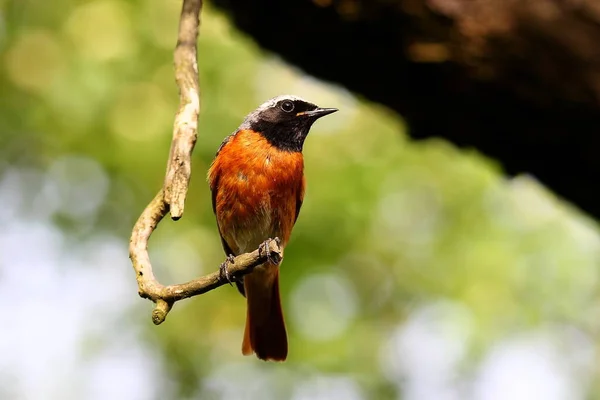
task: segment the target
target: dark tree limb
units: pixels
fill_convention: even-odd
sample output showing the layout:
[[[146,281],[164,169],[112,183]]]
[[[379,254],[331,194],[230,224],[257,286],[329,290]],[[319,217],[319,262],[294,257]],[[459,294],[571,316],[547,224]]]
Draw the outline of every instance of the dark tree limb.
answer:
[[[239,28],[250,35],[264,48],[276,53],[289,62],[320,78],[341,84],[356,93],[387,106],[402,115],[408,124],[410,136],[416,139],[442,137],[463,148],[474,148],[500,162],[508,174],[530,173],[559,195],[596,217],[600,217],[600,186],[597,181],[600,174],[600,42],[600,2],[595,0],[399,0],[212,0],[225,11]]]
[[[181,15],[177,45],[174,58],[176,79],[180,92],[180,107],[175,118],[173,138],[164,186],[143,211],[134,226],[130,240],[129,254],[136,276],[139,296],[154,301],[155,307],[152,313],[152,321],[157,325],[163,322],[175,302],[210,291],[229,282],[219,270],[206,276],[185,283],[163,286],[154,275],[148,252],[148,241],[160,222],[170,210],[172,218],[177,221],[182,215],[191,172],[191,157],[197,137],[197,126],[200,103],[199,94],[196,41],[199,27],[199,16],[202,6],[202,0],[184,0]],[[281,259],[282,253],[276,240],[270,240],[265,249],[236,256],[233,261],[226,260],[226,266],[229,276],[232,280],[251,272],[254,267],[263,263],[270,259]]]

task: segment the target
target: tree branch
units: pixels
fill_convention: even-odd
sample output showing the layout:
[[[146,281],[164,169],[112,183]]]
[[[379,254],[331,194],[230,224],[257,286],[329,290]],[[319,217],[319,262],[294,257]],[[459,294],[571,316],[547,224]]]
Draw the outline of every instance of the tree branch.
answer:
[[[151,235],[157,227],[159,223],[170,210],[172,219],[177,220],[182,216],[191,173],[191,156],[196,142],[198,115],[200,110],[196,41],[198,36],[199,16],[203,0],[183,0],[179,29],[178,40],[174,56],[176,82],[180,91],[180,106],[175,118],[173,137],[165,179],[163,187],[143,211],[134,226],[130,240],[129,254],[136,276],[139,296],[154,301],[155,307],[152,313],[152,319],[155,325],[162,324],[175,302],[210,291],[229,282],[219,271],[185,283],[165,286],[158,281],[153,272],[148,252],[148,242]],[[281,259],[282,253],[276,240],[270,240],[265,251],[256,250],[236,257],[231,261],[227,260],[225,265],[232,280],[251,272],[254,267],[263,263],[270,259]]]
[[[184,0],[180,19],[177,44],[174,54],[175,78],[180,92],[180,107],[175,117],[173,135],[167,169],[163,186],[165,202],[170,206],[171,219],[176,220],[182,217],[191,174],[191,155],[197,139],[197,127],[200,104],[197,58],[197,40],[199,32],[200,14],[203,0]]]
[[[142,213],[135,225],[131,236],[129,250],[138,285],[138,292],[141,297],[151,300],[156,304],[152,314],[152,321],[157,325],[162,323],[175,302],[191,297],[196,296],[217,288],[230,282],[218,270],[208,275],[185,283],[165,286],[159,283],[154,275],[147,249],[149,238],[167,212],[167,206],[163,198],[162,189],[150,203]],[[268,243],[267,251],[262,252],[258,249],[250,253],[245,253],[234,258],[232,263],[226,259],[226,267],[232,280],[251,272],[255,266],[265,263],[269,259],[280,259],[282,255],[278,242],[272,239]]]

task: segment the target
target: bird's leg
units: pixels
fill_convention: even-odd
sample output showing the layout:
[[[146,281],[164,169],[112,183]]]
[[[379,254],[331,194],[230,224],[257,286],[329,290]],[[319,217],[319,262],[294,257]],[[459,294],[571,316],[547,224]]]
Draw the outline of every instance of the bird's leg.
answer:
[[[235,260],[235,257],[231,254],[229,254],[226,260],[222,263],[221,264],[219,268],[220,272],[220,277],[222,280],[224,276],[232,287],[233,286],[229,274],[227,267],[228,263],[234,264]]]
[[[267,261],[271,263],[271,264],[278,265],[281,263],[281,257],[278,255],[272,256],[270,252],[269,243],[271,239],[267,239],[259,245],[259,255],[261,256],[265,255],[267,259]],[[277,236],[272,240],[276,241],[278,245],[280,244],[280,240]]]

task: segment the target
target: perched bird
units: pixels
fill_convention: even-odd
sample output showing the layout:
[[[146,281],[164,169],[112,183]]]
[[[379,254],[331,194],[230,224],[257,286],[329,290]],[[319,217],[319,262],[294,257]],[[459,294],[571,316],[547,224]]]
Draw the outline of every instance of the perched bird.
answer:
[[[318,119],[339,110],[332,108],[323,108],[296,96],[284,95],[270,99],[248,115],[236,131],[224,139],[217,152],[208,172],[208,180],[212,195],[212,203],[223,248],[228,258],[247,252],[251,252],[264,245],[270,239],[278,238],[282,252],[288,242],[303,201],[305,190],[304,165],[302,152],[304,142],[313,123]],[[255,353],[258,358],[264,360],[285,361],[288,351],[287,335],[280,301],[279,286],[279,263],[269,260],[235,282],[239,291],[247,299],[247,313],[242,349],[244,355]],[[221,269],[229,279],[224,262]]]

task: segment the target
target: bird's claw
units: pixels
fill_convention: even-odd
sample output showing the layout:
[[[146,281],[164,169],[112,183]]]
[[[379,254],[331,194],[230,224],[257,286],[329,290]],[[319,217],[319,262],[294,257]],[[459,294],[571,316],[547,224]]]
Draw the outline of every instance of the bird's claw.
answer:
[[[258,248],[259,252],[259,256],[266,256],[268,262],[275,265],[279,265],[281,261],[281,257],[278,255],[273,256],[270,251],[269,244],[271,240],[274,240],[279,246],[280,244],[280,240],[277,236],[273,239],[268,239],[261,243]]]
[[[220,278],[223,279],[223,277],[228,281],[231,286],[232,286],[232,281],[229,274],[227,266],[230,262],[230,264],[234,264],[235,260],[234,256],[230,254],[231,255],[228,255],[226,260],[222,263],[221,264],[219,268],[220,272]]]

